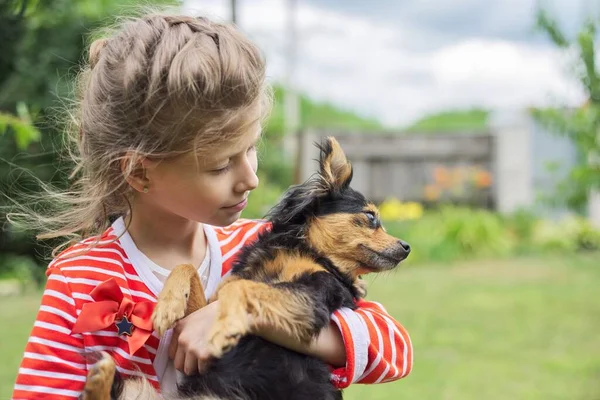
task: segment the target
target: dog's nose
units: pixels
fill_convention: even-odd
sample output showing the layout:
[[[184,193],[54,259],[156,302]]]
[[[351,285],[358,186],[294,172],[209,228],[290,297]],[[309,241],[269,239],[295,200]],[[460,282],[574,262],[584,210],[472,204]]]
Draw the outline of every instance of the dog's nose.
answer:
[[[407,256],[410,253],[411,249],[410,245],[406,242],[402,240],[399,240],[398,242],[399,244],[406,253]]]

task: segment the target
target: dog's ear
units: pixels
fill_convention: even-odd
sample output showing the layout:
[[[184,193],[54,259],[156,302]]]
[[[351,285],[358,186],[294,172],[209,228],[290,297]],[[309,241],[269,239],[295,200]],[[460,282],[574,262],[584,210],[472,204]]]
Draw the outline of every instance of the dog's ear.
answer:
[[[320,173],[321,177],[330,188],[337,189],[347,188],[352,180],[352,167],[336,139],[332,137],[328,137],[318,146],[321,152],[320,157]]]
[[[303,224],[310,216],[314,214],[314,209],[317,199],[320,194],[326,192],[319,189],[320,184],[317,180],[313,178],[302,184],[293,186],[289,188],[278,202],[267,214],[265,218],[274,224],[279,224],[283,225],[292,224]]]

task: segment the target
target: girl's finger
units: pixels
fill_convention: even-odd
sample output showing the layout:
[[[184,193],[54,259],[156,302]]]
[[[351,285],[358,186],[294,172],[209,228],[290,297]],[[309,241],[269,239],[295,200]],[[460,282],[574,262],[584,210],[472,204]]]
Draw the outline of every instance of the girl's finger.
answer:
[[[179,347],[173,359],[174,359],[174,365],[175,369],[179,371],[184,372],[185,358],[185,353],[182,347]]]
[[[198,369],[198,372],[201,373],[205,372],[208,366],[207,360],[199,358],[198,361],[197,365]]]
[[[189,376],[194,374],[198,372],[198,366],[199,362],[198,360],[193,353],[189,352],[185,355],[184,369],[184,373]]]

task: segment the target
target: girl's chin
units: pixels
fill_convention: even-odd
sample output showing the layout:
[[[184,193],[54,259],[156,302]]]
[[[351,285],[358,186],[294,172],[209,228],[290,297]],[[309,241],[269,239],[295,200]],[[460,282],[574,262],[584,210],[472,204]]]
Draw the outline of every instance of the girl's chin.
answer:
[[[214,219],[214,220],[210,222],[210,226],[211,225],[219,227],[225,227],[230,225],[237,221],[240,217],[241,216],[241,212],[242,211],[234,213],[225,215],[226,214],[221,214],[215,218]]]

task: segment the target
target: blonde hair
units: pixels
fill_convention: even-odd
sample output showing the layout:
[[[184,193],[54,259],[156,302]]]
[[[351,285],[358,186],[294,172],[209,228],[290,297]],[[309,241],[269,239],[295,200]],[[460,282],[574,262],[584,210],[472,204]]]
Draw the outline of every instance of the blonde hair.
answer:
[[[38,239],[66,237],[67,241],[54,249],[53,256],[62,248],[85,237],[98,235],[110,225],[109,217],[123,215],[130,211],[132,190],[125,178],[134,172],[136,162],[130,162],[128,170],[123,172],[120,165],[124,157],[148,157],[160,160],[196,151],[200,157],[234,141],[255,121],[247,120],[251,110],[261,106],[263,118],[270,108],[269,88],[265,83],[265,63],[259,49],[231,24],[212,22],[207,18],[153,13],[138,17],[129,18],[108,30],[109,35],[92,42],[89,48],[89,63],[84,66],[77,79],[77,97],[67,132],[71,142],[70,157],[76,165],[70,177],[76,180],[69,191],[61,192],[44,185],[44,191],[53,204],[43,213],[28,212],[11,215],[11,222],[25,216],[27,229],[39,230]]]

